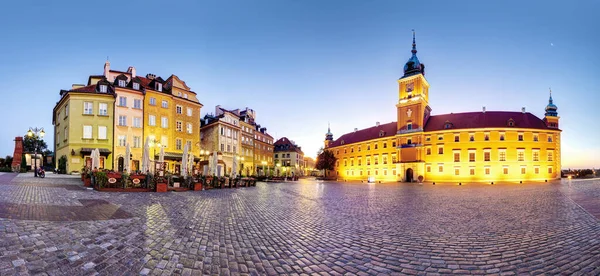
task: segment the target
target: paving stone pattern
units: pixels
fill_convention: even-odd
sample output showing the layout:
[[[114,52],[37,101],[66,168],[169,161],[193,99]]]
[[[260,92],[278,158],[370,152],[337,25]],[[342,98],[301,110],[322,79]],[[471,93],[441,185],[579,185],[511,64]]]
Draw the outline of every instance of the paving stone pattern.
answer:
[[[526,274],[555,274],[600,275],[600,220],[573,199],[582,194],[599,200],[600,181],[542,183],[486,185],[481,184],[463,185],[372,184],[326,183],[306,180],[293,183],[258,183],[257,187],[177,193],[106,193],[64,188],[75,183],[70,179],[51,179],[28,181],[26,177],[15,177],[7,174],[0,176],[0,205],[14,204],[60,208],[67,213],[98,213],[94,206],[112,206],[112,212],[122,214],[113,218],[105,214],[86,221],[60,221],[0,218],[0,275],[26,274],[59,275],[203,275],[379,275],[494,274],[503,275]]]

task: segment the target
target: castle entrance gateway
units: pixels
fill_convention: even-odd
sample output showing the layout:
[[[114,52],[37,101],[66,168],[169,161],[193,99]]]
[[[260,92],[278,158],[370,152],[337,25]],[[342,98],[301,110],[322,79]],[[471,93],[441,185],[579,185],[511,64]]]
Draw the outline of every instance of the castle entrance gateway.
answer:
[[[412,168],[408,168],[406,171],[406,182],[412,182],[414,178],[413,174],[413,170]]]

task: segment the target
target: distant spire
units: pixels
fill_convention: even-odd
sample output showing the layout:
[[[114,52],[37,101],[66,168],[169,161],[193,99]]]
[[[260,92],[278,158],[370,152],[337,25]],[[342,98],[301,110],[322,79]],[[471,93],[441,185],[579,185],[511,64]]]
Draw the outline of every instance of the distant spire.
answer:
[[[417,52],[416,46],[415,31],[416,30],[412,29],[413,34],[413,38],[412,49],[411,51],[414,56]]]
[[[553,101],[551,88],[549,88],[549,99],[548,104],[545,109],[546,113],[545,112],[545,116],[558,116],[557,109],[558,109],[556,105],[553,104]]]
[[[328,133],[330,133],[330,124],[328,121]]]

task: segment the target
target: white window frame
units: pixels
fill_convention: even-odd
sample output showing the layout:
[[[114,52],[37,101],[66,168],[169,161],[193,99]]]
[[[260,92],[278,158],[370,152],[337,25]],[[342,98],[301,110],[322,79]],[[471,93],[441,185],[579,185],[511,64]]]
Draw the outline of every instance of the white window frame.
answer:
[[[139,90],[140,89],[139,84],[139,83],[134,82],[133,85],[133,89],[135,90]]]
[[[124,80],[118,80],[118,85],[121,87],[125,87],[126,85],[126,81]]]
[[[133,117],[133,127],[137,128],[141,128],[142,126],[142,118],[140,117]]]
[[[93,115],[93,102],[84,102],[84,109],[83,114],[88,115]]]
[[[105,126],[98,126],[98,139],[101,140],[106,140],[107,138],[107,127]]]
[[[98,111],[98,115],[105,116],[109,115],[108,114],[108,104],[106,103],[99,103]]]
[[[118,118],[118,126],[127,126],[127,116],[125,115],[119,115]]]
[[[149,121],[148,125],[151,126],[156,126],[156,116],[154,115],[149,115]]]
[[[164,128],[168,128],[168,117],[161,116],[161,127]]]
[[[91,125],[83,125],[83,134],[82,138],[85,139],[93,139],[93,129]]]
[[[123,107],[127,107],[127,97],[121,96],[119,96],[119,106]]]

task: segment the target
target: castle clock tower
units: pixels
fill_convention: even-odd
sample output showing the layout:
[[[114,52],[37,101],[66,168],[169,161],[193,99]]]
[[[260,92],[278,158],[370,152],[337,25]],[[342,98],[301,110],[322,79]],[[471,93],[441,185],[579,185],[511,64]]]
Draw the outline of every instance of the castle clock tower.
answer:
[[[397,143],[400,157],[398,171],[400,172],[398,176],[399,180],[409,182],[416,181],[419,175],[424,175],[424,165],[425,153],[423,149],[424,137],[424,126],[431,113],[431,109],[428,104],[429,93],[429,85],[424,76],[425,72],[425,66],[419,60],[416,55],[417,51],[416,47],[415,34],[413,29],[412,55],[406,63],[404,67],[404,75],[398,80],[399,90],[399,100],[396,105],[397,109]]]

